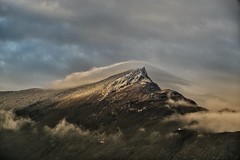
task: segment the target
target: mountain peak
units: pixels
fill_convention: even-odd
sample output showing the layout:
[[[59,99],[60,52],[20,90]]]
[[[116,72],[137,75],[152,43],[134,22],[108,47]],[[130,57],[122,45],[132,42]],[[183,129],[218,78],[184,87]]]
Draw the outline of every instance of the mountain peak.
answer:
[[[152,81],[148,76],[147,72],[145,68],[145,66],[140,67],[142,68],[137,68],[137,69],[132,71],[132,72],[129,73],[131,74],[125,75],[132,78],[137,81],[141,81],[142,80],[146,82],[152,82]]]
[[[143,75],[147,76],[147,72],[145,66],[143,66],[141,67],[136,69],[135,72],[137,72]]]
[[[118,78],[112,82],[108,84],[107,88],[106,86],[107,91],[107,95],[112,92],[118,91],[126,88],[131,86],[135,84],[139,84],[144,85],[149,84],[154,82],[150,79],[144,66],[140,67],[142,68],[138,68],[135,70],[130,71],[126,74]]]
[[[143,82],[147,83],[147,82],[151,83],[152,81],[149,77],[145,68],[145,66],[140,67],[142,68],[136,68],[138,69],[134,70],[128,74],[126,75],[125,76],[127,81],[128,79],[128,83],[132,83],[131,84],[138,82]]]

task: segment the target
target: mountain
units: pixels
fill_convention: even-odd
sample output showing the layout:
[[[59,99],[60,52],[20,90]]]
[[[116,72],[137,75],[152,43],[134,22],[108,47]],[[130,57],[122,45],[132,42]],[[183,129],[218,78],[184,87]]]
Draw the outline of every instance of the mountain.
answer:
[[[61,119],[66,118],[67,121],[71,123],[84,125],[88,129],[99,129],[100,126],[107,126],[108,129],[110,124],[115,124],[110,129],[118,127],[122,129],[129,126],[126,126],[126,119],[128,122],[130,115],[134,115],[132,122],[138,123],[140,119],[158,119],[170,114],[178,113],[182,114],[200,111],[206,111],[206,109],[200,107],[193,101],[184,97],[184,96],[177,92],[169,89],[163,90],[149,78],[144,67],[136,70],[124,72],[99,82],[92,84],[64,90],[49,91],[47,90],[27,90],[21,95],[27,95],[21,100],[31,99],[30,103],[24,107],[20,106],[15,109],[16,115],[21,116],[28,117],[45,125],[54,127]],[[33,95],[27,93],[37,92],[36,94],[37,98],[30,99]],[[20,104],[25,103],[17,100]],[[127,119],[123,117],[128,117]]]
[[[68,89],[31,89],[20,91],[4,92],[0,92],[0,107],[7,112],[11,110],[15,117],[9,122],[20,125],[20,120],[25,119],[25,123],[31,121],[31,125],[23,127],[17,131],[13,132],[9,130],[0,129],[1,142],[0,151],[0,158],[5,159],[115,159],[236,159],[240,158],[237,148],[240,148],[240,132],[230,133],[215,133],[185,128],[181,121],[165,121],[166,118],[172,115],[183,115],[196,112],[207,112],[208,110],[197,105],[197,103],[170,89],[162,89],[150,79],[144,67],[124,72],[95,83]],[[6,122],[12,114],[8,115],[2,118],[2,122]],[[21,149],[16,152],[16,146],[26,146]],[[46,128],[52,132],[51,137],[46,132]],[[55,133],[65,133],[59,135]],[[27,140],[31,138],[31,143]],[[190,122],[193,124],[198,122]]]

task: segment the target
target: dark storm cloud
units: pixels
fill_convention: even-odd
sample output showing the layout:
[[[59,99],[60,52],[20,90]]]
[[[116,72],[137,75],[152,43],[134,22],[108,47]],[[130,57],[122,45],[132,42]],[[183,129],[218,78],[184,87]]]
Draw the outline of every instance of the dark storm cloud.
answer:
[[[1,27],[1,38],[8,40],[30,38],[35,38],[52,41],[52,43],[57,43],[71,44],[75,43],[89,50],[94,50],[101,52],[111,49],[117,53],[125,49],[125,52],[135,49],[130,45],[144,42],[146,40],[157,40],[157,46],[163,42],[172,45],[179,44],[184,47],[188,42],[193,43],[188,39],[194,36],[195,42],[207,43],[208,40],[204,34],[211,34],[215,35],[225,27],[232,31],[231,24],[227,25],[228,21],[238,21],[232,8],[220,4],[216,7],[210,5],[217,3],[224,3],[219,0],[215,0],[215,2],[210,2],[205,4],[202,2],[180,1],[160,2],[153,0],[149,2],[139,1],[123,1],[119,2],[106,0],[101,2],[93,0],[87,1],[78,1],[74,0],[68,1],[34,1],[22,0],[18,2],[8,1],[2,1],[1,13],[5,18]],[[204,32],[205,29],[209,30],[214,29],[212,32]],[[216,30],[214,25],[221,25]],[[225,35],[227,31],[219,35]],[[178,40],[182,41],[180,44]]]

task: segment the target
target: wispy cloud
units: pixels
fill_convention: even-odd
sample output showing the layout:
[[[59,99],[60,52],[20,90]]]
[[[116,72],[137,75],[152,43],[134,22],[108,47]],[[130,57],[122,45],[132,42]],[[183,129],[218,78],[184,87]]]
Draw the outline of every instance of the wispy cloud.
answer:
[[[165,121],[179,121],[183,123],[183,127],[188,128],[206,131],[215,132],[232,132],[239,131],[240,129],[240,112],[204,112],[200,113],[194,113],[183,115],[175,115],[165,119]]]
[[[157,67],[152,65],[147,62],[141,61],[125,61],[127,62],[122,62],[103,67],[95,67],[88,71],[80,72],[73,73],[65,77],[64,79],[55,81],[50,85],[50,87],[55,88],[60,88],[75,87],[77,86],[91,83],[96,82],[109,77],[115,74],[116,74],[127,71],[128,70],[133,70],[137,68],[139,68],[143,66],[146,66],[148,74],[152,79],[154,81],[158,83],[159,83],[160,87],[165,87],[163,88],[170,87],[177,88],[178,85],[189,85],[189,81],[183,79],[167,72],[158,68]]]
[[[30,126],[35,124],[36,123],[32,121],[32,120],[28,118],[16,117],[14,113],[10,111],[0,110],[0,131],[1,129],[10,130],[15,130],[15,131],[20,129],[24,127],[25,126],[30,125]]]

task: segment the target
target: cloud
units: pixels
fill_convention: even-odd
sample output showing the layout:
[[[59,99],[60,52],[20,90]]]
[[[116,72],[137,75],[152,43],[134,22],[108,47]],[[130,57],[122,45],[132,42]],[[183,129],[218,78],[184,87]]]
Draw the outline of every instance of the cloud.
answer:
[[[103,67],[94,68],[88,71],[83,72],[79,72],[73,73],[67,76],[62,80],[58,80],[54,82],[49,86],[52,88],[62,88],[75,87],[81,85],[92,83],[96,82],[109,77],[115,74],[117,74],[125,71],[134,69],[139,68],[142,66],[146,66],[147,71],[149,75],[152,79],[154,81],[160,85],[160,87],[170,87],[177,88],[178,85],[189,85],[190,82],[160,69],[154,66],[149,64],[148,62],[140,61],[125,61],[127,62],[122,62]]]
[[[203,0],[200,2],[196,0],[183,0],[163,1],[151,0],[147,2],[134,0],[126,1],[98,0],[71,0],[67,1],[61,0],[57,1],[35,0],[0,0],[0,67],[1,77],[0,81],[9,83],[9,86],[13,85],[12,89],[21,88],[19,86],[44,86],[51,80],[61,78],[71,73],[79,71],[85,71],[94,66],[99,67],[131,59],[142,60],[159,65],[158,67],[184,75],[198,73],[205,71],[209,72],[205,77],[216,72],[220,72],[227,73],[233,79],[232,75],[239,75],[239,37],[239,6],[236,1],[212,0],[213,1]],[[6,47],[10,43],[18,47]],[[22,85],[14,85],[19,82]],[[44,79],[40,78],[44,75]]]
[[[10,111],[0,110],[0,131],[1,129],[10,130],[15,130],[15,131],[20,129],[28,125],[32,126],[33,125],[35,124],[31,119],[27,118],[16,117],[14,113]]]
[[[34,121],[29,118],[19,117],[15,115],[12,111],[0,110],[0,132],[3,130],[12,130],[17,132],[18,131],[22,129],[25,129],[25,131],[35,132],[39,132],[48,135],[48,134],[62,137],[75,136],[89,138],[93,138],[97,140],[95,141],[99,141],[104,139],[104,141],[108,140],[109,141],[116,141],[123,136],[123,134],[119,129],[116,133],[108,134],[108,135],[103,132],[101,133],[98,131],[90,131],[88,130],[71,123],[67,122],[65,118],[58,123],[55,127],[51,128],[47,126],[40,126]]]
[[[93,130],[91,131],[78,126],[75,124],[70,123],[65,120],[67,119],[64,119],[60,121],[59,122],[55,127],[51,128],[47,126],[44,126],[43,129],[44,133],[48,135],[57,136],[58,136],[65,139],[71,137],[71,136],[77,138],[85,139],[84,143],[96,143],[100,144],[109,143],[114,145],[118,145],[115,143],[120,143],[120,141],[122,141],[123,134],[120,129],[116,132],[115,133],[107,134],[105,132],[101,132],[97,130]]]
[[[83,130],[76,126],[76,125],[69,123],[64,119],[60,121],[54,128],[50,128],[46,126],[45,125],[45,129],[46,131],[51,133],[51,134],[63,136],[70,135],[77,135],[86,136],[90,134],[90,132],[86,130],[86,131]]]
[[[178,100],[176,101],[172,99],[168,99],[168,103],[173,106],[184,106],[189,107],[187,106],[192,106],[194,105],[184,100]]]
[[[199,105],[204,107],[212,111],[217,111],[224,108],[231,108],[239,111],[239,106],[240,102],[238,96],[236,96],[240,94],[240,89],[238,86],[238,82],[232,82],[226,81],[224,82],[216,81],[212,79],[206,80],[205,78],[201,79],[201,77],[195,77],[197,78],[193,78],[191,82],[192,82],[191,85],[187,86],[180,86],[178,91],[184,95],[184,96],[193,100]]]
[[[154,123],[156,126],[149,125],[130,128],[126,130],[132,132],[132,134],[124,134],[120,129],[115,132],[107,133],[97,130],[88,130],[75,124],[70,123],[65,119],[61,120],[56,126],[52,128],[35,123],[29,127],[25,127],[26,124],[33,124],[26,119],[14,116],[12,112],[4,111],[0,111],[0,143],[0,158],[3,159],[55,159],[74,159],[78,158],[89,159],[106,159],[110,157],[114,159],[129,159],[133,158],[140,159],[153,159],[157,157],[179,157],[178,151],[185,152],[189,151],[189,146],[193,148],[193,149],[204,150],[216,145],[217,149],[222,149],[224,147],[231,146],[230,151],[235,151],[238,141],[237,143],[238,134],[226,134],[230,139],[220,146],[216,144],[219,139],[216,140],[212,134],[203,134],[197,131],[199,137],[191,135],[191,132],[179,133],[174,132],[179,125],[179,123],[173,123],[174,126],[164,122],[175,121],[182,122],[184,127],[205,130],[213,132],[221,132],[228,131],[233,132],[240,129],[239,126],[239,113],[230,113],[226,112],[218,113],[213,113],[191,114],[183,116],[172,116],[159,125],[159,122]],[[224,138],[227,136],[220,134],[215,135],[220,138]],[[228,149],[223,155],[228,155],[229,151]],[[213,153],[210,150],[206,155]]]
[[[239,131],[240,129],[240,112],[202,112],[200,113],[194,113],[183,115],[175,115],[165,119],[165,121],[179,121],[183,123],[183,127],[185,128],[196,129],[205,131],[216,132],[232,132]]]

